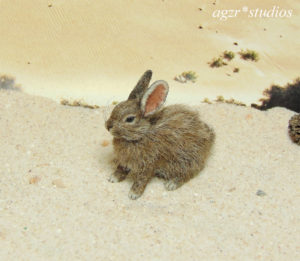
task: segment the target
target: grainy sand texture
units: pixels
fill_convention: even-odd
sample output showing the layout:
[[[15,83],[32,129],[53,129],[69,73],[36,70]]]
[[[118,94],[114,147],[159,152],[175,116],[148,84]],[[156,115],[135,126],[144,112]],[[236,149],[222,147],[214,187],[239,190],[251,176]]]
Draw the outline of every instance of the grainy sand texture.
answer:
[[[300,195],[300,148],[288,138],[287,130],[288,120],[294,113],[282,107],[263,112],[250,108],[224,104],[202,105],[197,107],[201,117],[215,129],[216,139],[212,154],[205,169],[196,177],[182,187],[172,192],[167,192],[160,180],[154,179],[147,187],[143,196],[134,202],[127,197],[131,184],[129,180],[113,185],[106,180],[113,170],[110,161],[113,156],[111,137],[104,127],[105,107],[94,110],[63,106],[45,98],[30,96],[21,92],[0,90],[0,260],[192,260],[300,260],[300,222],[299,217]]]

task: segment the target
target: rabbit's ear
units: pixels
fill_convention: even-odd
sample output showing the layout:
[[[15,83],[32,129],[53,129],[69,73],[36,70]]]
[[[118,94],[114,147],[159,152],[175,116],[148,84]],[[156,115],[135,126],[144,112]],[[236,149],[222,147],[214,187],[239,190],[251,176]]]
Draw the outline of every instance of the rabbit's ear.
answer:
[[[163,105],[165,102],[168,92],[169,88],[167,82],[161,80],[153,83],[145,93],[141,101],[141,109],[144,115],[144,116],[148,116],[154,113],[160,109]]]
[[[141,99],[145,91],[148,87],[152,76],[152,72],[151,70],[147,70],[140,79],[135,87],[130,94],[128,98],[128,100],[137,99]]]

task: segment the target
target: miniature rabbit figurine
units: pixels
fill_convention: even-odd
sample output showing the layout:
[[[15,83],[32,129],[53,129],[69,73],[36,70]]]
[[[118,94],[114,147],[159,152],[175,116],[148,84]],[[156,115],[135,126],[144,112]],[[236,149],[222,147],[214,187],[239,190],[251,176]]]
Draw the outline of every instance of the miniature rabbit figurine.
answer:
[[[129,193],[129,199],[137,199],[142,195],[148,182],[150,181],[152,177],[157,176],[165,180],[165,188],[168,190],[175,190],[193,177],[204,168],[204,164],[214,140],[215,135],[212,129],[206,124],[199,119],[198,113],[191,110],[187,107],[182,105],[172,105],[162,108],[167,96],[169,88],[167,82],[161,80],[155,82],[148,88],[152,75],[152,71],[146,71],[130,94],[127,100],[120,103],[114,108],[109,119],[105,123],[107,129],[113,136],[113,145],[116,156],[115,161],[117,167],[115,172],[109,178],[109,182],[119,182],[125,179],[128,174],[132,177],[134,182]]]

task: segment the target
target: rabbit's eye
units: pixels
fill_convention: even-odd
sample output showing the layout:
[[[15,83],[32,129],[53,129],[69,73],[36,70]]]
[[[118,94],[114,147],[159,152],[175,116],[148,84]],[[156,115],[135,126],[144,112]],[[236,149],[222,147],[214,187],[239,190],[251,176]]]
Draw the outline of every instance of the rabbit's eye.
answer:
[[[135,116],[130,116],[128,117],[127,117],[125,121],[129,123],[133,122],[135,118]]]

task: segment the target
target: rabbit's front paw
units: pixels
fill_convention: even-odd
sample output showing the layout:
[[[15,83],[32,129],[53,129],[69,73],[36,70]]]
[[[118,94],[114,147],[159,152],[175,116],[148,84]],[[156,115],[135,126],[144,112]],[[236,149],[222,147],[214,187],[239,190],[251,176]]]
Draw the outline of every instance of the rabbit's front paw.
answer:
[[[111,175],[108,179],[109,182],[114,183],[120,182],[119,176],[118,178],[115,174],[111,174]]]
[[[177,181],[173,180],[170,180],[166,181],[164,185],[165,185],[166,190],[171,191],[177,189],[180,185]]]
[[[129,192],[129,198],[134,200],[140,197],[143,193],[145,189],[147,184],[149,181],[151,177],[152,176],[147,176],[143,178],[135,181],[132,186]]]
[[[109,182],[114,183],[123,181],[126,177],[129,171],[124,171],[123,169],[119,168],[108,178],[108,180]]]
[[[135,200],[139,198],[142,194],[140,194],[136,192],[131,189],[129,192],[128,197],[133,200]]]

